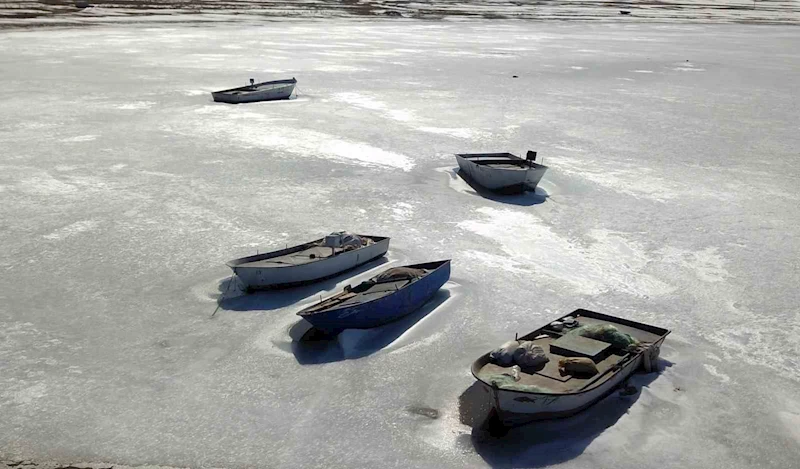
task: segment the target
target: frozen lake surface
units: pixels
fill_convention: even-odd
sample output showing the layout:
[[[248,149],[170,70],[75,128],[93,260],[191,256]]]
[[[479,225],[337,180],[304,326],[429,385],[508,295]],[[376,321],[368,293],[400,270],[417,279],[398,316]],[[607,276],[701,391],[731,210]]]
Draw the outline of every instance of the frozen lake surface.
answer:
[[[205,467],[479,467],[489,465],[639,468],[792,468],[800,462],[800,379],[799,248],[800,30],[792,27],[483,22],[339,21],[220,25],[129,25],[11,31],[0,33],[0,409],[0,459]],[[627,398],[614,394],[577,418],[516,429],[504,440],[488,439],[470,427],[481,418],[468,365],[485,351],[579,306],[673,329],[662,351],[662,373],[635,377],[640,393]],[[419,315],[375,331],[348,331],[328,347],[297,346],[289,337],[301,308],[388,265],[453,258],[453,278]],[[370,264],[353,279],[343,278],[294,291],[246,296],[233,292],[211,320],[229,274],[225,260],[309,240],[339,229],[393,237],[387,264]],[[482,198],[453,173],[455,152],[535,149],[550,168],[535,195],[499,199]],[[256,80],[298,77],[296,100],[236,106],[212,103],[209,92]]]

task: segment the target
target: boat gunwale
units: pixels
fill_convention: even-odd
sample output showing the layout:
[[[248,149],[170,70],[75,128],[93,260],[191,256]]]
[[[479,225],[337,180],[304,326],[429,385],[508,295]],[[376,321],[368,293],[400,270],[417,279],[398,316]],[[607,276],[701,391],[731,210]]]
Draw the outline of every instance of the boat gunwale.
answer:
[[[595,380],[580,390],[573,392],[563,392],[557,393],[514,390],[501,388],[480,378],[479,374],[484,365],[490,361],[489,356],[491,352],[487,352],[472,363],[471,372],[474,378],[497,392],[501,391],[511,393],[526,395],[555,396],[576,396],[595,390],[608,380],[601,382]],[[670,330],[592,311],[580,308],[557,319],[561,320],[567,317],[578,315],[597,319],[613,321],[619,324],[640,329],[659,336],[659,338],[651,343],[661,345],[671,332]],[[617,369],[611,375],[619,373],[625,367],[642,355],[645,351],[640,351],[636,353],[629,353],[602,375],[606,374],[611,370]],[[541,334],[547,327],[546,325],[518,338],[521,340]]]
[[[302,244],[274,251],[238,258],[226,262],[227,266],[232,269],[277,269],[298,267],[333,259],[339,255],[351,252],[356,252],[382,242],[390,240],[390,237],[368,235],[356,234],[358,237],[372,239],[374,243],[369,245],[363,245],[355,250],[341,252],[335,256],[321,257],[311,262],[297,265],[293,264],[270,266],[248,266],[244,264],[252,262],[262,261],[289,254],[313,247],[319,243],[324,241],[324,237],[319,239],[310,241]]]
[[[353,305],[344,307],[321,309],[317,311],[310,311],[316,306],[322,303],[338,297],[349,292],[343,290],[334,295],[325,299],[318,303],[308,306],[295,314],[302,317],[312,316],[317,314],[328,313],[339,310],[342,310],[354,307]],[[430,276],[451,263],[451,259],[442,260],[401,266],[398,267],[418,268],[422,266],[434,264],[439,264],[435,269],[418,278],[417,281],[421,280]],[[385,295],[380,297],[369,300],[362,303],[358,303],[358,307],[379,301],[391,295]],[[392,295],[396,294],[405,289],[419,282],[409,282],[393,292]],[[375,276],[371,277],[365,281],[371,280],[381,274],[380,273]]]
[[[213,91],[212,94],[222,94],[231,93],[237,91],[248,91],[252,93],[260,92],[256,89],[253,89],[257,87],[270,84],[296,85],[297,81],[295,77],[291,79],[275,80],[247,85],[240,87],[229,89],[217,91]]]
[[[467,162],[479,167],[486,167],[498,170],[515,170],[511,168],[492,168],[492,166],[502,164],[509,164],[513,165],[520,164],[519,169],[527,171],[533,169],[549,169],[548,166],[522,158],[511,153],[456,153],[455,156],[462,159]],[[475,160],[477,158],[504,158],[508,161],[489,161],[482,163]]]

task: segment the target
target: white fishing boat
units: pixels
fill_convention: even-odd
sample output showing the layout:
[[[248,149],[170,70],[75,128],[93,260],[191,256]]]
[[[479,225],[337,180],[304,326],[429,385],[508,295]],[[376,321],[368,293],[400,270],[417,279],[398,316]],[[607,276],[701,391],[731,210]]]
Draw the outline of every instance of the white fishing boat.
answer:
[[[472,373],[489,398],[499,420],[506,426],[513,426],[537,420],[570,416],[587,408],[619,387],[632,374],[641,368],[648,372],[655,369],[660,347],[670,331],[665,329],[586,310],[580,309],[480,357],[472,366]]]
[[[351,234],[346,232],[336,232],[324,238],[281,250],[235,259],[227,263],[244,286],[247,291],[262,289],[290,287],[314,282],[337,275],[385,255],[388,250],[390,238],[384,237]]]
[[[292,79],[280,80],[257,83],[252,79],[250,79],[250,85],[211,93],[215,102],[223,102],[233,104],[286,99],[290,97],[297,83],[297,79],[293,78]]]
[[[529,151],[526,160],[509,153],[456,154],[456,159],[462,176],[491,191],[506,193],[519,193],[528,190],[533,191],[540,181],[548,168],[535,162],[537,152]]]

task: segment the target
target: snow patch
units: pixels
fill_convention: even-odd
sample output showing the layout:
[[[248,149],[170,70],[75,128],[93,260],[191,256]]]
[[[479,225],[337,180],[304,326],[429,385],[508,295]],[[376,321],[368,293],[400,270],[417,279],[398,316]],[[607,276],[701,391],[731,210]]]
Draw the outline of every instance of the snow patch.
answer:
[[[415,166],[410,158],[404,155],[374,147],[366,143],[344,140],[331,135],[319,132],[285,127],[287,128],[273,128],[274,133],[243,135],[241,140],[254,145],[307,156],[320,157],[326,157],[343,162],[354,163],[360,163],[366,166],[380,166],[398,168],[408,172]]]
[[[694,272],[699,279],[706,282],[721,282],[727,279],[730,275],[728,271],[724,268],[726,261],[717,252],[717,247],[709,247],[699,251],[682,250],[672,247],[665,247],[660,252],[665,262],[676,264]]]
[[[22,192],[34,195],[42,195],[65,194],[73,193],[79,190],[73,185],[62,182],[45,173],[44,175],[31,177],[23,180],[15,186]]]
[[[96,140],[98,137],[98,135],[81,135],[79,136],[71,137],[62,139],[61,141],[64,142],[84,142]]]
[[[584,179],[598,185],[620,193],[639,198],[646,198],[663,203],[681,197],[689,196],[702,197],[708,197],[727,201],[733,198],[733,194],[706,187],[688,187],[681,182],[659,176],[654,169],[620,162],[614,163],[609,162],[603,167],[596,165],[594,160],[559,156],[551,158],[551,167],[553,160],[557,161],[558,171],[568,175]]]
[[[400,202],[390,209],[393,213],[392,218],[398,221],[405,221],[409,220],[413,217],[415,209],[413,205],[404,202]]]
[[[343,92],[334,94],[331,98],[337,101],[349,103],[362,108],[376,110],[383,110],[387,108],[386,104],[369,96],[353,92]]]
[[[531,273],[531,270],[509,258],[505,256],[497,255],[475,250],[466,250],[461,255],[469,259],[476,261],[486,267],[493,269],[500,269],[511,273],[524,275]]]
[[[559,236],[537,218],[527,213],[509,209],[498,209],[483,207],[475,211],[484,216],[483,220],[468,220],[458,223],[459,228],[470,231],[498,243],[505,254],[510,265],[517,265],[544,276],[570,286],[577,293],[592,295],[614,290],[642,297],[663,295],[675,289],[642,271],[650,259],[636,243],[626,240],[622,234],[603,230],[592,230],[587,235],[596,241],[588,246],[577,244]],[[497,267],[497,258],[483,257],[492,261],[492,267]]]
[[[377,111],[382,111],[385,117],[401,122],[408,122],[416,119],[412,111],[401,109],[390,109],[387,104],[370,96],[353,92],[335,93],[332,98],[336,101],[350,104],[359,108]]]
[[[94,230],[100,224],[94,220],[83,220],[67,225],[48,234],[43,236],[43,238],[51,240],[60,240],[77,234]]]
[[[290,153],[303,156],[319,158],[327,158],[341,162],[366,166],[377,166],[395,168],[410,171],[414,166],[412,159],[404,155],[372,146],[363,142],[349,140],[322,132],[287,126],[271,125],[269,133],[263,131],[264,121],[276,121],[257,114],[249,113],[253,115],[232,115],[235,119],[215,119],[211,121],[205,120],[194,122],[197,127],[190,130],[203,135],[213,134],[217,140],[223,135],[239,145],[258,147],[274,150],[277,156],[284,153]]]
[[[425,132],[450,136],[465,139],[479,139],[486,138],[489,134],[486,132],[478,130],[466,128],[451,128],[433,127],[424,126],[415,128],[417,130]]]
[[[36,384],[15,392],[3,395],[6,399],[10,398],[11,402],[18,405],[28,405],[45,396],[47,389],[46,385],[42,383],[38,383]]]
[[[136,102],[125,103],[115,106],[116,109],[125,110],[137,110],[148,109],[157,103],[150,101],[138,101]]]
[[[704,364],[704,368],[713,376],[717,378],[724,384],[730,382],[730,377],[727,375],[718,371],[714,365]]]
[[[369,69],[361,67],[335,64],[330,64],[321,66],[315,68],[316,71],[335,73],[342,72],[356,72],[369,71]]]
[[[432,334],[428,337],[423,339],[411,342],[409,344],[400,346],[400,347],[392,349],[390,346],[384,347],[389,350],[388,354],[396,354],[403,353],[420,348],[428,346],[440,340],[443,336],[443,332],[437,332]],[[395,343],[401,339],[399,337],[395,342]]]
[[[783,411],[778,413],[780,420],[786,428],[788,433],[792,436],[797,443],[800,444],[800,414],[788,412]]]

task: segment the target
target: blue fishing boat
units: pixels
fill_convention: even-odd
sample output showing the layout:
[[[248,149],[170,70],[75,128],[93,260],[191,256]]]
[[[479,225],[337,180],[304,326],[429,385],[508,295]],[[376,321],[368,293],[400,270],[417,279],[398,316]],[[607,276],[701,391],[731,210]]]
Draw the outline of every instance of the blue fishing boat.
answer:
[[[376,327],[399,319],[415,311],[428,301],[448,280],[450,275],[450,260],[445,260],[388,269],[380,274],[354,287],[346,286],[343,291],[297,313],[316,328],[327,333],[337,333],[347,329],[363,329]]]

